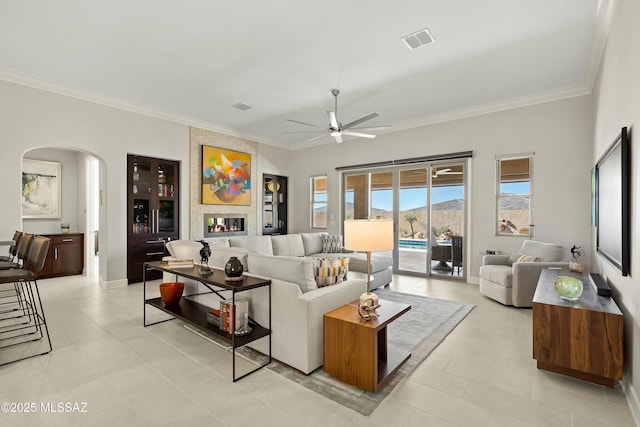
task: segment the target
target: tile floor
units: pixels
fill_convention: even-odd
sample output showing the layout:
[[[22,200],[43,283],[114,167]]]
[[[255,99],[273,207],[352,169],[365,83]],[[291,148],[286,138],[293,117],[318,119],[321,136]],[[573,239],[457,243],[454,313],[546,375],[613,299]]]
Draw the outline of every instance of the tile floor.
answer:
[[[39,281],[55,351],[49,354],[0,367],[0,402],[35,403],[36,413],[0,413],[0,425],[7,426],[108,426],[163,426],[176,424],[194,426],[426,426],[586,426],[633,426],[634,422],[621,389],[609,389],[536,369],[531,350],[531,310],[505,307],[479,295],[477,286],[453,281],[396,276],[391,288],[400,291],[476,304],[476,308],[412,374],[370,417],[364,417],[266,370],[262,370],[236,383],[230,381],[231,358],[229,353],[185,330],[178,321],[142,328],[142,288],[140,284],[107,291],[101,290],[93,278],[76,276]],[[57,408],[58,402],[72,404],[69,408],[87,412],[46,411]]]

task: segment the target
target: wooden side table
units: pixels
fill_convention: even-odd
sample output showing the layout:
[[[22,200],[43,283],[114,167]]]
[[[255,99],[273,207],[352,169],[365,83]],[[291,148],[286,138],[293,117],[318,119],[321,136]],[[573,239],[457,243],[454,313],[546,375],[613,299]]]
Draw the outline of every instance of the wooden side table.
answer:
[[[410,353],[387,347],[387,325],[411,309],[410,305],[380,299],[380,306],[377,310],[378,317],[370,321],[363,320],[358,313],[358,300],[324,314],[324,371],[336,378],[360,388],[371,391],[377,390],[387,378],[399,369],[410,357]]]

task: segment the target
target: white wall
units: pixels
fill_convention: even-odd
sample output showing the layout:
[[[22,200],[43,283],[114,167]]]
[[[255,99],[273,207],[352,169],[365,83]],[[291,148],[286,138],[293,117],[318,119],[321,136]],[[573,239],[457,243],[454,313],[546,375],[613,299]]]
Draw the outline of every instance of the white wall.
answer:
[[[339,174],[335,172],[335,167],[471,150],[475,153],[470,170],[470,228],[467,234],[470,245],[470,276],[477,276],[482,257],[477,252],[484,249],[495,249],[513,252],[521,246],[524,237],[495,236],[496,220],[495,205],[496,174],[495,155],[534,152],[534,239],[562,244],[566,248],[566,259],[570,257],[569,248],[574,244],[582,247],[587,254],[591,252],[590,202],[590,177],[592,162],[592,112],[589,96],[570,99],[500,112],[408,130],[388,133],[373,139],[352,139],[340,144],[332,144],[295,151],[293,161],[295,181],[290,187],[296,201],[309,201],[309,177],[326,173],[328,177],[329,205],[329,232],[338,232],[340,227],[339,196]],[[290,232],[309,231],[309,203],[295,203]]]
[[[189,127],[68,97],[7,82],[0,80],[0,141],[2,152],[2,167],[0,171],[0,180],[3,184],[0,194],[5,206],[0,211],[0,236],[11,236],[16,229],[21,229],[21,161],[24,153],[37,148],[47,147],[77,150],[89,153],[101,161],[101,186],[104,204],[101,210],[101,261],[100,270],[101,282],[113,285],[126,283],[126,154],[131,153],[177,160],[181,161],[181,218],[188,218],[189,170]],[[188,221],[182,221],[180,236],[188,236]]]
[[[24,219],[22,229],[27,232],[44,234],[49,233],[60,233],[60,223],[69,223],[72,232],[84,232],[84,219],[82,216],[81,206],[84,199],[84,189],[81,185],[79,174],[83,166],[78,163],[81,162],[77,151],[43,148],[29,151],[24,154],[24,158],[48,161],[61,163],[61,219]]]
[[[292,160],[294,155],[290,150],[286,150],[263,144],[258,144],[258,155],[259,161],[258,165],[259,171],[259,179],[255,181],[257,184],[256,189],[264,189],[263,174],[272,174],[288,177],[288,189],[293,185],[305,180],[304,176],[300,179],[291,175],[293,170]],[[302,199],[297,199],[295,193],[289,190],[287,196],[287,203],[288,233],[296,232],[292,228],[292,214],[298,210],[294,207],[308,200],[308,194]],[[262,230],[263,224],[263,219],[261,214],[262,204],[261,195],[257,200],[257,222],[258,230]]]
[[[618,0],[605,52],[594,91],[595,105],[594,148],[591,161],[595,163],[613,141],[622,126],[630,127],[632,162],[631,240],[631,274],[624,278],[609,264],[598,257],[594,257],[597,268],[608,280],[614,289],[614,297],[624,313],[625,322],[625,391],[637,424],[640,425],[640,259],[638,255],[640,246],[640,137],[636,127],[640,120],[640,80],[637,73],[640,67],[640,3],[636,0]]]

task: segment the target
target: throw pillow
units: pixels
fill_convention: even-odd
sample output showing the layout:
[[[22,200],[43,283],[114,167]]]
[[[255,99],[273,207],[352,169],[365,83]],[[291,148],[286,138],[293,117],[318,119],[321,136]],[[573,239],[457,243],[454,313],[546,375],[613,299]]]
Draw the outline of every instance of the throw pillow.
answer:
[[[519,253],[516,252],[516,253],[511,254],[507,262],[508,265],[511,266],[516,262],[520,259],[519,258],[523,256],[523,254]]]
[[[349,258],[337,258],[333,259],[319,258],[314,258],[315,277],[318,288],[332,285],[342,283],[348,267]]]
[[[522,255],[518,260],[517,262],[537,262],[540,260],[539,258],[534,256]]]
[[[327,253],[338,253],[342,252],[343,247],[342,242],[342,237],[338,235],[326,235],[322,234],[322,252]]]

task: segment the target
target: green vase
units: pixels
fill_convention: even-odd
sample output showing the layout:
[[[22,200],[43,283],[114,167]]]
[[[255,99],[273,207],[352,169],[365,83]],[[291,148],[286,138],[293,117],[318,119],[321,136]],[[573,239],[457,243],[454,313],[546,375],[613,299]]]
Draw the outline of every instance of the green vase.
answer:
[[[570,301],[575,301],[579,299],[583,292],[583,285],[582,281],[576,278],[568,276],[557,276],[554,286],[555,290],[557,291],[561,298]]]

